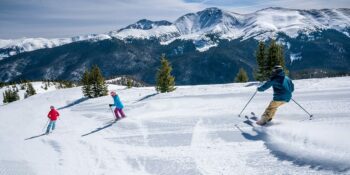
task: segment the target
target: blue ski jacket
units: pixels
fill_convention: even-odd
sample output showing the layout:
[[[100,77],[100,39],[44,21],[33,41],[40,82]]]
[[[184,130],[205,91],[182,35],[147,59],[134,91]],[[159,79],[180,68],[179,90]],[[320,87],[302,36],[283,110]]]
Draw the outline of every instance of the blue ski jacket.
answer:
[[[273,100],[276,101],[283,101],[288,102],[290,101],[292,97],[292,93],[294,90],[294,85],[291,79],[287,76],[286,77],[284,71],[282,71],[274,75],[266,82],[261,86],[256,89],[261,92],[266,90],[270,88],[272,85],[273,89]]]
[[[112,97],[114,101],[114,104],[111,106],[116,106],[116,108],[123,109],[124,106],[120,100],[119,96],[117,95],[116,95]]]

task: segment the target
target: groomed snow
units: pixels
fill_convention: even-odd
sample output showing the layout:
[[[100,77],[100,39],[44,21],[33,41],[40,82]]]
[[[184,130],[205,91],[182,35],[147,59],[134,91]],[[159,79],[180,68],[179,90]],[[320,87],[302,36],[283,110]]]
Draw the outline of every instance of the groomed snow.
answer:
[[[350,119],[350,77],[300,80],[295,81],[294,99],[315,115],[313,120],[305,120],[308,116],[295,104],[291,102],[281,107],[270,126],[253,128],[243,123],[243,119],[236,117],[257,87],[255,83],[193,86],[180,86],[175,92],[164,94],[156,94],[153,88],[138,88],[126,89],[124,87],[109,85],[110,90],[116,90],[125,106],[126,119],[111,124],[113,117],[108,105],[113,99],[108,96],[89,100],[82,98],[81,88],[63,89],[40,94],[0,107],[0,174],[124,174],[135,174],[139,175],[160,174],[249,174],[350,174],[350,142],[348,138]],[[246,110],[245,115],[253,111],[260,116],[271,99],[272,90],[262,93],[258,93]],[[61,114],[56,130],[48,136],[41,136],[47,121],[46,115],[50,105],[56,106]]]

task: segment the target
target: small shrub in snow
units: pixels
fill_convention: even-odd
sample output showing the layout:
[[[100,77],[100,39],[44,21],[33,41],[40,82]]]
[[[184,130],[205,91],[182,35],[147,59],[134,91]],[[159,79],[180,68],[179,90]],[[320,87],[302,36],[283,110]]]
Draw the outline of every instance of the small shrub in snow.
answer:
[[[27,83],[27,87],[25,95],[25,99],[26,98],[28,97],[36,94],[36,92],[32,84],[33,83],[28,82],[30,83]]]

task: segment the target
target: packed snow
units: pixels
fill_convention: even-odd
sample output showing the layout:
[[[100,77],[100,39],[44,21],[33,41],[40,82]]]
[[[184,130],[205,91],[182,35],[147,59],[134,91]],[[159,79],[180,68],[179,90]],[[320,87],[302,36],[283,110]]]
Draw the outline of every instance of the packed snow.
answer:
[[[295,85],[294,99],[315,116],[313,120],[308,120],[308,115],[292,102],[280,107],[273,122],[266,127],[252,127],[242,122],[244,118],[238,118],[239,113],[256,89],[257,83],[190,86],[179,86],[173,93],[157,94],[153,87],[134,88],[128,89],[121,86],[109,85],[109,90],[116,90],[125,106],[124,111],[128,117],[115,123],[108,104],[112,103],[112,98],[108,96],[94,99],[83,98],[80,87],[68,89],[61,89],[35,95],[23,100],[0,106],[0,174],[124,174],[146,175],[155,174],[288,174],[350,174],[350,141],[347,136],[350,131],[350,77],[300,80],[294,81]],[[253,112],[260,116],[272,97],[272,90],[257,94],[242,115],[248,115]],[[49,135],[42,135],[45,129],[50,105],[54,105],[61,114],[54,132]]]

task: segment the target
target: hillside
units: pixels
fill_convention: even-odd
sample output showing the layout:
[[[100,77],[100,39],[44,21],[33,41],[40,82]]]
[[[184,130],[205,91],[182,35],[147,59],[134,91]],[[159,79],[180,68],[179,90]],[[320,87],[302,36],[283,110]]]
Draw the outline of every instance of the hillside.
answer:
[[[139,175],[160,174],[299,174],[350,174],[350,143],[348,138],[350,119],[350,95],[350,77],[333,78],[300,80],[295,81],[295,88],[294,98],[315,116],[311,122],[302,110],[292,102],[280,108],[275,119],[270,126],[253,128],[243,123],[243,119],[236,117],[257,87],[253,84],[235,84],[188,86],[179,86],[175,92],[164,94],[155,94],[154,87],[146,87],[127,89],[123,87],[110,85],[110,90],[116,90],[125,106],[127,118],[112,124],[113,117],[108,105],[113,100],[109,96],[87,100],[83,99],[80,88],[63,89],[40,94],[0,107],[0,174],[68,174],[135,174]],[[252,111],[260,115],[271,99],[272,91],[258,93],[244,113],[248,114]],[[46,116],[50,105],[56,106],[61,114],[56,130],[51,135],[42,135],[47,120]]]

